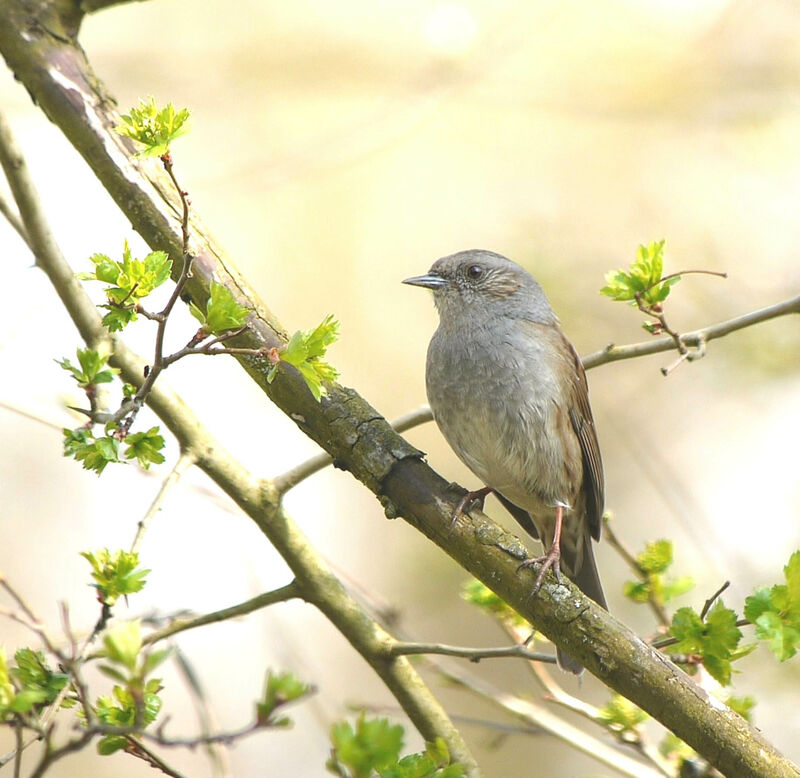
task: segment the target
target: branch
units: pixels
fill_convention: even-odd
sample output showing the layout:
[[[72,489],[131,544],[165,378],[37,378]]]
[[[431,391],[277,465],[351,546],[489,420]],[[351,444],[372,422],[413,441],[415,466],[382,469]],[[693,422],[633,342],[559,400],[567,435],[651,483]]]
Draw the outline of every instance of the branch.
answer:
[[[236,605],[223,609],[191,618],[175,619],[168,625],[145,636],[142,641],[143,646],[150,645],[167,638],[188,630],[242,616],[262,608],[281,602],[285,602],[301,596],[301,587],[294,581],[285,586],[259,595]]]
[[[700,348],[709,341],[726,336],[732,332],[781,316],[800,313],[800,296],[795,296],[784,301],[731,319],[683,334],[679,338],[685,345]],[[621,346],[610,345],[599,351],[585,357],[581,360],[587,370],[611,362],[653,354],[674,349],[675,343],[671,337],[664,337],[659,339]]]
[[[464,658],[477,663],[483,659],[507,657],[517,657],[538,662],[555,663],[556,659],[553,654],[534,652],[519,644],[505,647],[491,648],[472,648],[433,643],[397,642],[391,646],[388,653],[392,656],[427,654],[433,654]]]
[[[437,671],[449,680],[490,702],[528,724],[544,730],[578,750],[614,769],[621,774],[635,778],[663,778],[663,773],[623,753],[577,727],[561,719],[545,707],[509,694],[478,678],[463,672],[436,664]]]
[[[557,587],[549,575],[537,597],[528,597],[534,580],[529,573],[515,572],[526,552],[520,541],[475,510],[450,529],[454,500],[449,484],[422,461],[422,454],[393,431],[386,421],[353,390],[332,384],[328,397],[318,404],[297,372],[286,368],[268,385],[264,360],[243,356],[239,361],[261,389],[310,437],[323,447],[340,467],[348,470],[379,498],[388,517],[402,516],[605,683],[657,718],[722,772],[740,778],[797,778],[800,771],[744,720],[708,696],[694,681],[567,582]],[[130,145],[110,130],[118,118],[111,108],[115,102],[91,71],[82,51],[69,41],[74,19],[58,17],[59,4],[30,5],[24,0],[6,0],[0,6],[0,49],[12,70],[84,158],[149,246],[180,256],[179,204],[159,168],[131,159]],[[426,740],[444,734],[454,759],[468,765],[470,775],[478,773],[474,761],[438,703],[432,700],[406,659],[380,656],[387,634],[360,610],[280,505],[274,483],[259,483],[217,444],[177,397],[157,383],[148,401],[182,445],[200,453],[198,464],[253,519],[288,562],[303,590],[303,597],[316,605],[340,630],[382,678]],[[240,336],[240,346],[256,349],[278,347],[287,340],[284,328],[260,301],[198,221],[191,219],[193,277],[186,288],[195,303],[207,297],[211,279],[223,284],[253,312],[249,330]],[[99,316],[83,319],[83,294],[66,265],[41,262],[86,339],[100,337]],[[143,362],[117,342],[113,363],[121,368],[125,380],[139,384]],[[613,347],[600,354],[605,361],[623,358]],[[649,344],[647,353],[669,349],[669,342]],[[792,301],[791,313],[800,308],[799,299]],[[52,35],[44,30],[63,31],[64,35]],[[717,328],[710,336],[725,334]]]
[[[196,463],[196,457],[192,451],[183,451],[170,472],[163,482],[156,496],[145,514],[137,524],[137,530],[130,551],[137,552],[149,525],[152,520],[162,508],[164,502],[168,494],[177,484],[184,473]]]
[[[407,659],[400,657],[387,660],[384,649],[391,636],[369,617],[333,574],[317,550],[302,533],[280,504],[279,495],[271,483],[258,481],[224,449],[183,402],[161,380],[149,393],[147,403],[175,436],[183,450],[197,452],[197,466],[219,485],[256,524],[283,557],[295,575],[302,597],[321,611],[364,658],[387,686],[425,740],[444,739],[453,759],[463,765],[470,778],[479,778],[481,772],[457,729]],[[17,203],[26,228],[37,251],[39,266],[47,275],[84,340],[108,348],[113,343],[112,363],[120,368],[123,379],[136,385],[141,385],[145,362],[118,340],[112,340],[102,326],[99,313],[74,275],[51,236],[37,195],[23,160],[10,133],[0,133],[0,159],[13,154],[17,162],[5,170],[13,180],[12,187],[26,194]],[[209,283],[211,272],[220,272],[205,253],[201,257],[194,253],[193,274]],[[0,49],[8,56],[3,46],[8,32],[7,5],[0,5]],[[303,391],[315,414],[319,408],[298,373],[295,391]],[[262,337],[275,337],[273,329],[261,327],[257,329]],[[264,316],[265,309],[254,302],[253,307]],[[67,45],[59,39],[53,39],[57,47]],[[76,51],[67,46],[72,58]],[[266,371],[261,374],[266,385]],[[287,369],[283,375],[293,377]]]
[[[27,246],[31,249],[27,234],[18,215],[14,211],[4,198],[0,196],[0,214],[2,214]]]

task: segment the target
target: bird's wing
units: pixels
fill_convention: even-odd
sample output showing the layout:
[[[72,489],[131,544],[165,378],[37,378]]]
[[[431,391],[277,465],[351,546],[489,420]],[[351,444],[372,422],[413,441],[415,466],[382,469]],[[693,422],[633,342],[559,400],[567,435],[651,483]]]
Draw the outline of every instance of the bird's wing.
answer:
[[[584,369],[580,359],[574,347],[565,339],[575,364],[573,400],[569,413],[572,426],[579,441],[582,453],[584,468],[582,489],[585,495],[588,524],[592,537],[599,541],[601,531],[604,502],[604,482],[603,469],[599,446],[588,397],[588,385]]]

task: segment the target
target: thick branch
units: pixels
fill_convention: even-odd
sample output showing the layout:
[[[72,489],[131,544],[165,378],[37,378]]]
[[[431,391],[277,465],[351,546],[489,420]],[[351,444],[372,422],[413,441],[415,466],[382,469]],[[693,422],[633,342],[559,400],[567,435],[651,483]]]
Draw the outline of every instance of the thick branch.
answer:
[[[726,774],[738,778],[797,778],[800,772],[745,721],[705,693],[689,677],[569,584],[555,586],[549,576],[538,597],[528,597],[533,582],[530,574],[517,575],[516,568],[526,552],[518,540],[475,511],[448,530],[456,498],[445,481],[421,461],[421,454],[405,441],[353,390],[334,385],[322,403],[316,402],[295,370],[285,367],[271,385],[266,383],[267,365],[263,360],[242,356],[241,363],[266,394],[331,455],[340,468],[349,470],[379,497],[389,517],[403,516],[604,682],[649,712]],[[90,71],[82,51],[76,45],[45,30],[68,29],[76,8],[65,1],[34,7],[49,16],[69,5],[64,19],[31,19],[29,5],[22,0],[6,0],[0,7],[0,49],[13,71],[82,155],[137,230],[152,247],[180,256],[179,210],[156,168],[131,161],[127,143],[111,131],[116,118],[109,98]],[[375,668],[426,737],[438,733],[433,721],[444,713],[419,710],[418,678],[405,660],[379,657],[378,647],[386,635],[360,611],[346,612],[353,602],[274,499],[203,431],[179,399],[157,384],[149,402],[183,445],[199,454],[198,464],[251,516],[290,563],[298,580],[309,583],[304,595],[326,613]],[[196,300],[205,298],[212,275],[253,311],[249,331],[237,339],[244,348],[269,348],[283,342],[283,329],[250,290],[196,220],[192,221],[194,277],[188,290]],[[127,381],[140,381],[142,362],[120,346],[116,358]],[[52,276],[54,283],[72,278],[63,267]]]

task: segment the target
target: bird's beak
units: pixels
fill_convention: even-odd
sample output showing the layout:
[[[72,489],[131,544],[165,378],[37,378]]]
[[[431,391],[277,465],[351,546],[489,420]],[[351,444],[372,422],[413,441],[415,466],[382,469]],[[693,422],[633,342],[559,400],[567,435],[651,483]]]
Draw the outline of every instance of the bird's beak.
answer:
[[[429,273],[424,275],[408,278],[402,281],[402,283],[426,288],[434,290],[441,288],[447,284],[446,280],[440,276]]]

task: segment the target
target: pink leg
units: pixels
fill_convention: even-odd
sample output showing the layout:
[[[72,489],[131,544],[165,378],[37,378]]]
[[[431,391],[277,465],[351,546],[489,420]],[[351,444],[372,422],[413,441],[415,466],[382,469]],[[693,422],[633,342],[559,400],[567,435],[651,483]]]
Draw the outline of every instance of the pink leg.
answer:
[[[542,556],[524,561],[518,568],[518,570],[536,565],[540,565],[531,595],[537,593],[541,586],[544,576],[548,569],[552,569],[557,581],[560,583],[560,538],[563,521],[563,507],[559,505],[556,509],[556,519],[553,542],[547,553]]]

